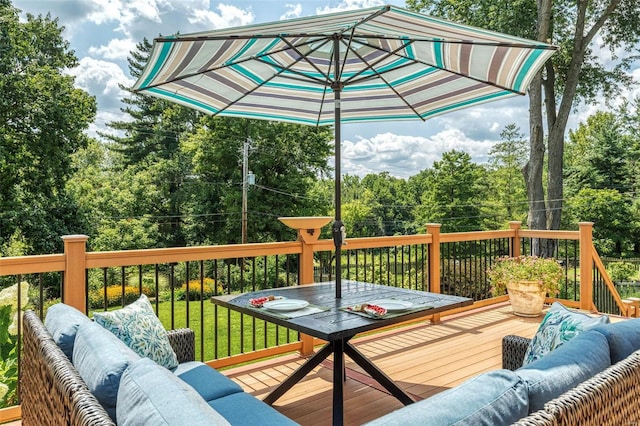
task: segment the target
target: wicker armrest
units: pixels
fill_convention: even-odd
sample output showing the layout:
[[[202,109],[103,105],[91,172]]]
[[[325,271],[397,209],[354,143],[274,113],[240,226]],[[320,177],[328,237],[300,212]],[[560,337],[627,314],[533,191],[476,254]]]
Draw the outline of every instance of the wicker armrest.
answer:
[[[193,330],[186,328],[170,330],[167,333],[171,345],[177,357],[179,363],[195,360],[195,334]]]
[[[504,369],[515,370],[521,367],[523,363],[525,353],[531,339],[513,335],[508,335],[502,338],[502,365]]]

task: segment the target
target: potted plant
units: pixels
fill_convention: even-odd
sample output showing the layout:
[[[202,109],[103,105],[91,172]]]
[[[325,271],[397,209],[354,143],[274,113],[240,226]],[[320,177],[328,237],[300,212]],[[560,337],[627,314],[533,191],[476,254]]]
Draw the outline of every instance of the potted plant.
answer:
[[[492,292],[494,296],[501,295],[507,291],[513,308],[514,314],[522,316],[529,316],[534,317],[540,315],[547,294],[556,296],[559,292],[563,273],[562,268],[555,259],[532,256],[520,256],[516,257],[504,257],[497,259],[496,263],[487,272],[487,276],[492,284]]]

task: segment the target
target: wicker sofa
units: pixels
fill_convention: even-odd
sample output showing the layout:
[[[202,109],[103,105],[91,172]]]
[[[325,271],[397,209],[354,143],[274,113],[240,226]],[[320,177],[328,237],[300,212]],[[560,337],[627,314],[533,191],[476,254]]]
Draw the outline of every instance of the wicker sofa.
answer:
[[[544,408],[535,412],[515,423],[519,426],[544,426],[561,425],[571,426],[636,425],[640,423],[640,351],[635,351],[625,358],[617,362],[606,369],[559,396],[545,403]],[[522,366],[524,355],[531,339],[510,335],[503,338],[503,368],[511,370],[516,370]],[[636,326],[640,329],[640,320],[633,320]]]
[[[510,335],[502,339],[502,359],[503,369],[490,371],[477,376],[455,387],[395,411],[370,422],[366,426],[399,426],[407,424],[495,426],[514,424],[521,426],[632,425],[640,424],[640,318],[607,324],[595,324],[551,351],[523,365],[531,339]]]
[[[23,352],[20,379],[22,422],[24,426],[39,425],[102,425],[129,424],[201,425],[258,424],[292,425],[296,424],[268,405],[242,390],[237,384],[212,368],[194,360],[194,332],[188,329],[180,329],[167,332],[170,344],[180,364],[173,372],[142,356],[131,362],[121,374],[115,387],[117,391],[117,417],[94,395],[98,390],[92,392],[76,366],[76,350],[71,360],[66,354],[65,345],[55,332],[50,332],[34,311],[26,311],[23,317]],[[92,336],[104,332],[109,335],[113,346],[123,343],[110,332],[84,317],[90,323]],[[137,387],[120,400],[126,378],[136,386],[148,378],[149,382]],[[80,327],[75,340],[75,347],[79,346]],[[156,408],[170,412],[155,415]],[[144,399],[140,401],[141,387],[145,390]],[[131,412],[131,419],[125,414],[127,410]],[[112,376],[113,372],[109,371],[104,376]],[[135,371],[143,371],[136,376]]]

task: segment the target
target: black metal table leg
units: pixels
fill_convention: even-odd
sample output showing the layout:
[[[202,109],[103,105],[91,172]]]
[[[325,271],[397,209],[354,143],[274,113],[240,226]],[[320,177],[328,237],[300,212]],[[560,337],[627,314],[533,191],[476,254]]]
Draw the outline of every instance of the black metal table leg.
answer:
[[[303,378],[314,368],[330,355],[333,351],[333,343],[328,343],[302,365],[290,376],[268,395],[264,399],[263,401],[268,404],[272,404],[274,402],[294,385]]]
[[[347,344],[345,339],[340,339],[333,342],[334,348],[333,389],[333,426],[342,426],[344,422],[343,420],[344,416],[343,408],[344,404],[344,395],[345,367],[344,355],[345,347]]]

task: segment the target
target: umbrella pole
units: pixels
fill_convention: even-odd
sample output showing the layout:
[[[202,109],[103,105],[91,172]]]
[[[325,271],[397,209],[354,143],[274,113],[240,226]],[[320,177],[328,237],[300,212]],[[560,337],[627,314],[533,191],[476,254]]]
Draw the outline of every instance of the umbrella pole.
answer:
[[[341,220],[341,103],[341,93],[342,85],[340,81],[340,66],[339,41],[338,37],[334,37],[333,41],[334,45],[333,53],[334,59],[334,80],[332,83],[332,87],[334,95],[334,126],[335,136],[334,140],[335,160],[335,174],[334,178],[335,184],[335,218],[332,229],[335,248],[336,265],[335,294],[336,298],[341,298],[342,275],[341,262],[341,248],[345,234],[344,231],[344,226]]]
[[[336,109],[335,140],[334,144],[335,148],[335,218],[332,229],[335,248],[336,266],[336,289],[335,293],[337,298],[341,298],[342,271],[341,268],[341,247],[343,243],[344,233],[344,226],[341,220],[341,169],[340,165],[341,161],[340,124],[340,109],[337,105]],[[340,92],[338,89],[335,93],[335,103],[339,106],[340,100]]]

